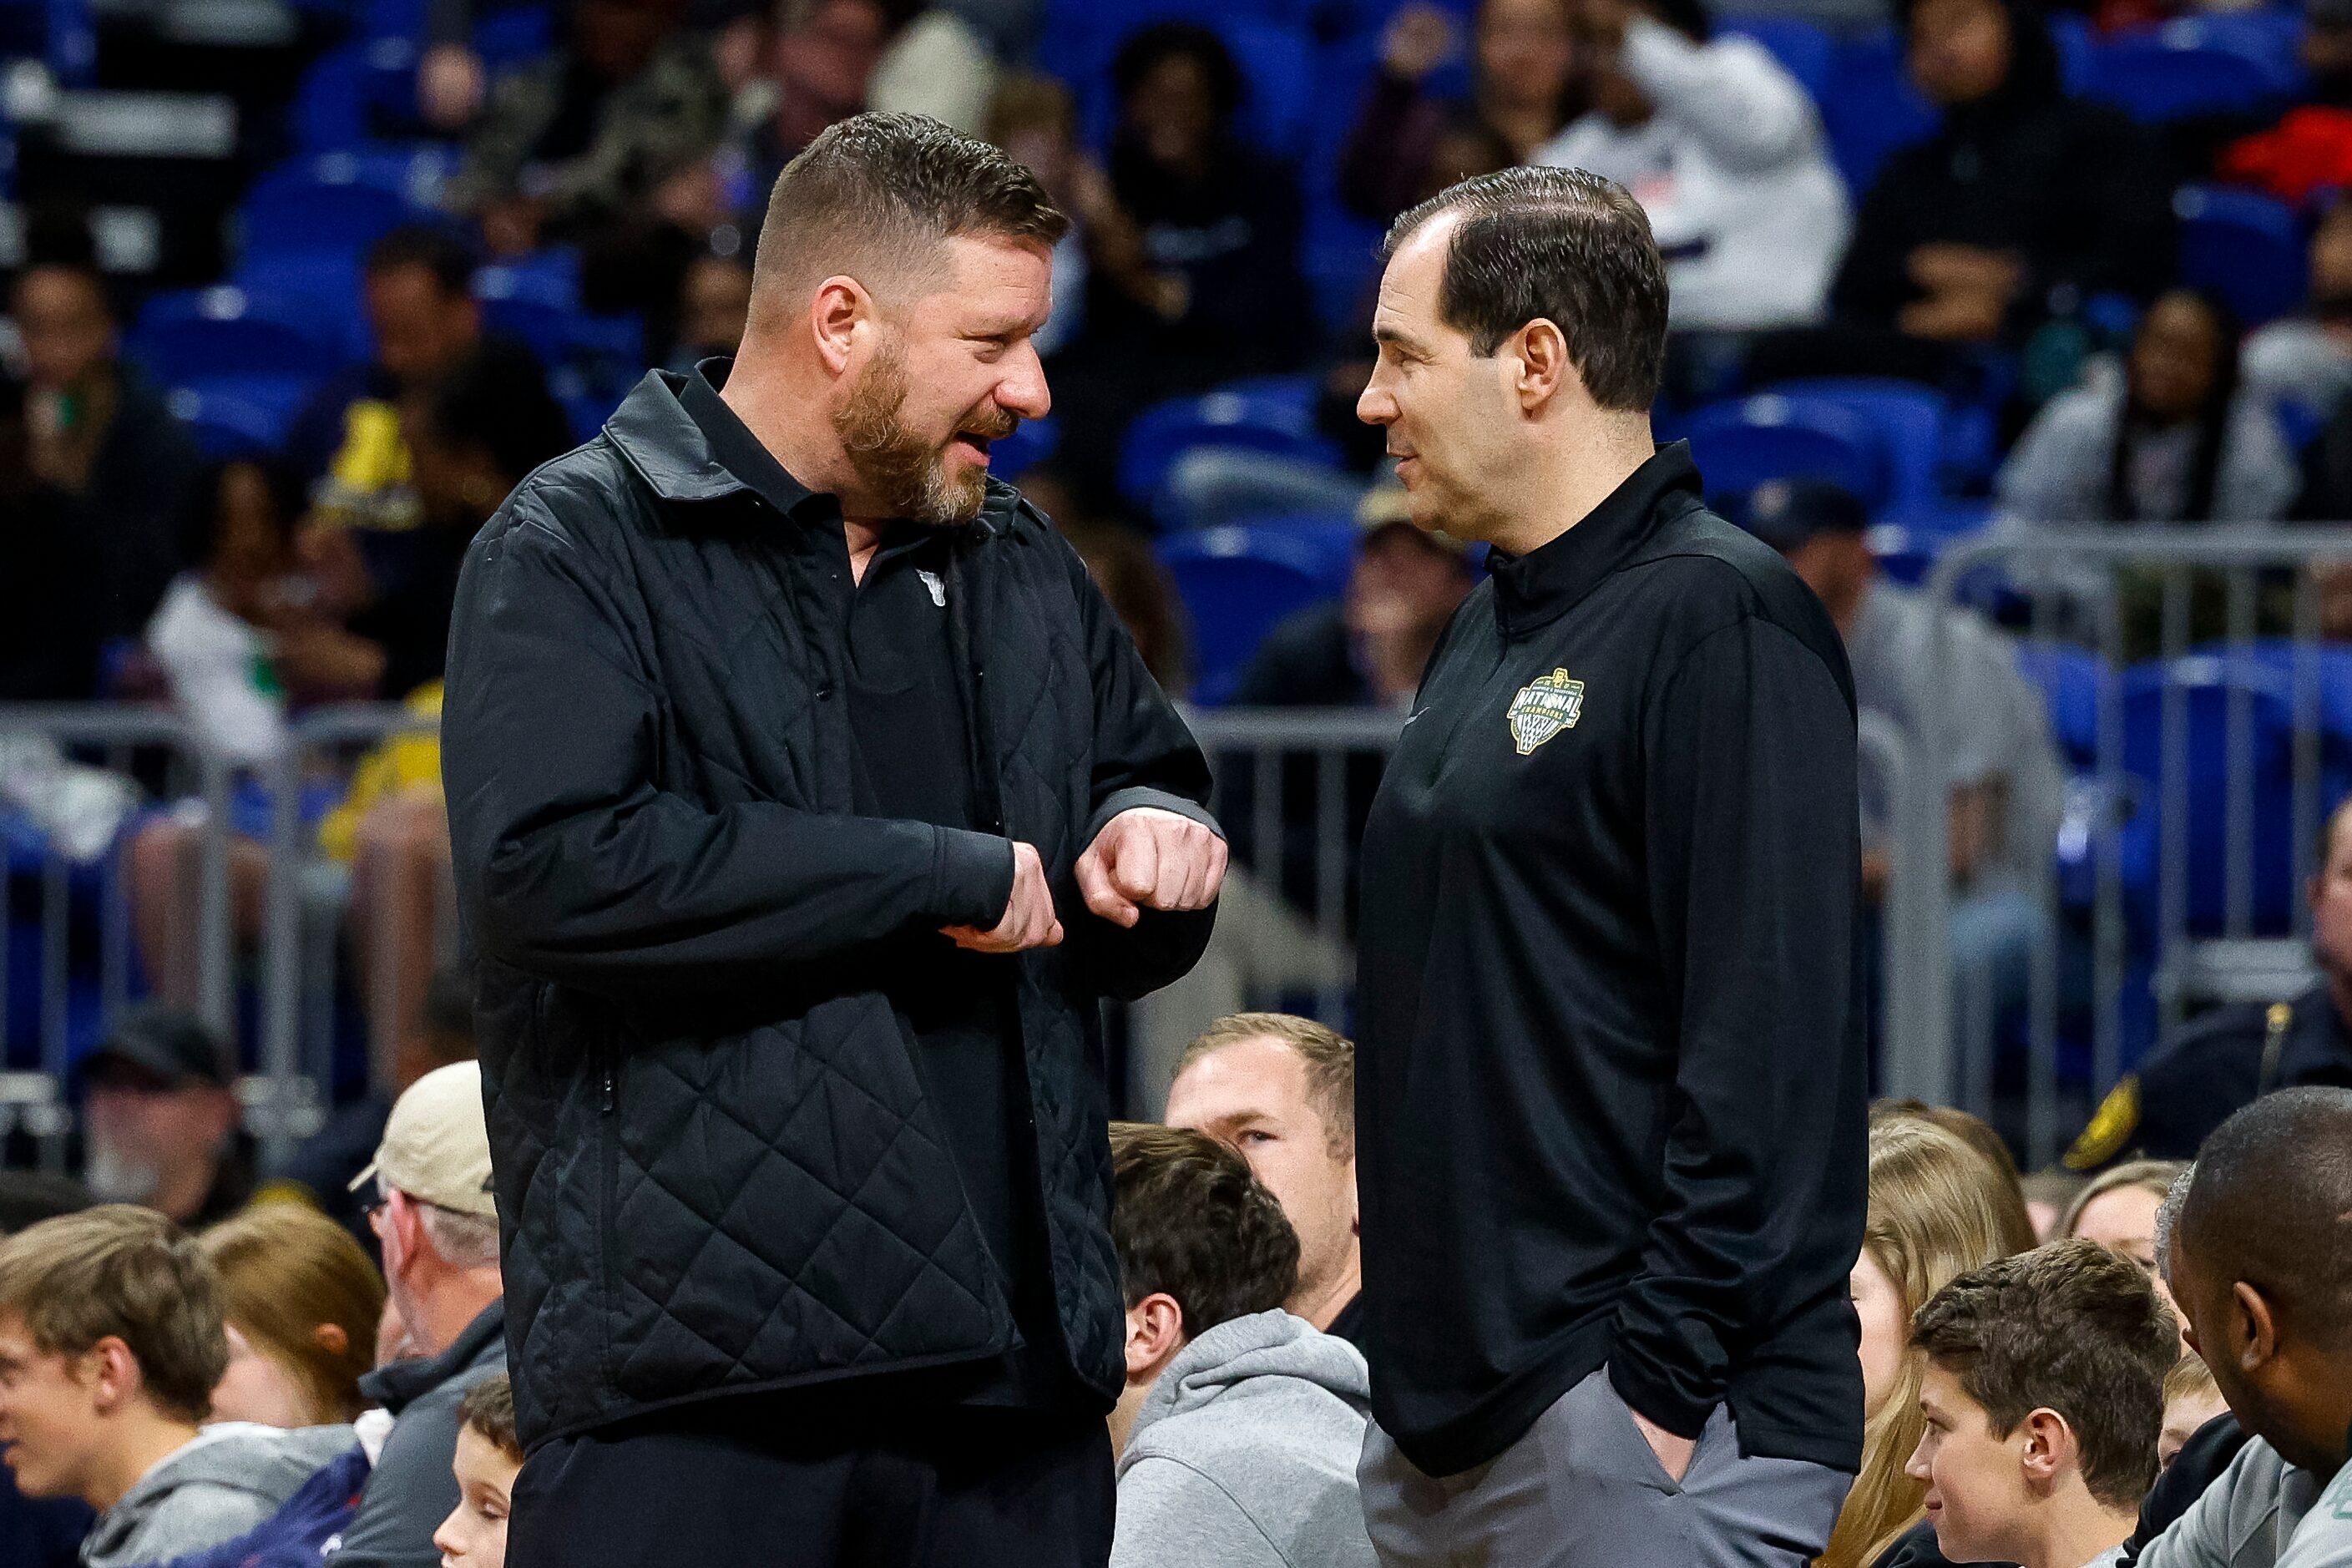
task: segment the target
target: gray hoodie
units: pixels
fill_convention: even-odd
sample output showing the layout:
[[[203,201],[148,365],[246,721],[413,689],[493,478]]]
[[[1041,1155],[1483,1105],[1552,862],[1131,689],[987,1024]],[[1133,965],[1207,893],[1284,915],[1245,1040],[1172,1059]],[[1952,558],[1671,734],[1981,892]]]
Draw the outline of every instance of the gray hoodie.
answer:
[[[333,1426],[289,1430],[247,1423],[225,1423],[203,1428],[194,1439],[155,1465],[110,1509],[100,1515],[80,1551],[85,1568],[135,1568],[206,1548],[242,1535],[268,1519],[318,1469],[351,1447],[356,1439],[351,1426]]]
[[[2352,1568],[2352,1463],[2327,1480],[2287,1464],[2268,1443],[2256,1436],[2246,1443],[2232,1462],[2178,1521],[2146,1546],[2138,1559],[2139,1568]]]
[[[1149,1392],[1118,1466],[1118,1521],[1110,1568],[1377,1568],[1362,1517],[1355,1470],[1369,1415],[1369,1379],[1364,1359],[1353,1346],[1276,1310],[1228,1321],[1201,1335],[1180,1352]]]

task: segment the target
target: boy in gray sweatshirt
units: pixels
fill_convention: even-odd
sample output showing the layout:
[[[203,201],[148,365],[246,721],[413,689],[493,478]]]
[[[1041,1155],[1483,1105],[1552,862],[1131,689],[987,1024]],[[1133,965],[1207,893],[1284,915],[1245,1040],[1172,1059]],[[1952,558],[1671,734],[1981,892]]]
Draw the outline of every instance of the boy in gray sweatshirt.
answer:
[[[22,1492],[32,1497],[79,1496],[100,1512],[80,1555],[88,1568],[132,1568],[219,1544],[267,1520],[320,1467],[352,1445],[352,1428],[338,1426],[292,1432],[243,1424],[203,1427],[228,1356],[217,1279],[194,1242],[160,1213],[131,1205],[107,1205],[42,1222],[0,1242],[0,1452]]]
[[[2192,1337],[2234,1415],[2252,1436],[2235,1459],[2179,1519],[2138,1551],[2137,1568],[2352,1568],[2352,1089],[2305,1087],[2280,1090],[2238,1111],[2210,1135],[2159,1215],[2159,1261]]]
[[[1118,1521],[1110,1568],[1377,1568],[1361,1512],[1355,1471],[1369,1413],[1369,1374],[1357,1350],[1280,1310],[1296,1287],[1298,1244],[1277,1203],[1236,1152],[1203,1134],[1165,1128],[1124,1125],[1112,1131],[1115,1184],[1112,1226],[1127,1304],[1127,1389],[1110,1420],[1118,1463]]]

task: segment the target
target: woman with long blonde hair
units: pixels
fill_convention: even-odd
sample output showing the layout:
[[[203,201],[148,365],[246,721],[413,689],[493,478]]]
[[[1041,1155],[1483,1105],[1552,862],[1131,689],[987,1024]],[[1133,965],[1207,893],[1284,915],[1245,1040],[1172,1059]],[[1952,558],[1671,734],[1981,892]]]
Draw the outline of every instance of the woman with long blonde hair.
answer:
[[[1993,1169],[1984,1156],[1951,1132],[1924,1121],[1897,1116],[1875,1120],[1870,1130],[1867,1219],[1863,1250],[1853,1270],[1852,1291],[1862,1326],[1861,1349],[1865,1396],[1864,1445],[1861,1467],[1820,1568],[1868,1568],[1924,1515],[1924,1486],[1904,1473],[1925,1424],[1917,1405],[1921,1370],[1907,1343],[1911,1315],[1946,1284],[1962,1273],[2035,1245],[2011,1176]]]

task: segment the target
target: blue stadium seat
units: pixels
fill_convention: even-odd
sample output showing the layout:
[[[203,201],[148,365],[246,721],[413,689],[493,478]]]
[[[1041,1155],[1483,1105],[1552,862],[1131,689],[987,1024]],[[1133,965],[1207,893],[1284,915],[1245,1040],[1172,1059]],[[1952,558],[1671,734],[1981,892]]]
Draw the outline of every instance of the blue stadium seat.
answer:
[[[1835,405],[1863,419],[1874,429],[1881,444],[1887,485],[1886,507],[1912,515],[1933,510],[1940,496],[1939,475],[1946,461],[1950,407],[1944,394],[1916,383],[1887,378],[1822,377],[1778,382],[1758,391],[1801,402]]]
[[[1766,480],[1803,477],[1834,482],[1856,496],[1874,513],[1888,500],[1888,469],[1883,440],[1871,422],[1835,403],[1768,393],[1704,406],[1693,412],[1683,426],[1709,495],[1743,495]]]
[[[489,327],[522,340],[546,366],[583,360],[626,361],[642,365],[644,329],[640,318],[590,315],[536,298],[512,296],[482,300],[484,320]]]
[[[2179,219],[2179,269],[2181,281],[2219,292],[2249,329],[2289,313],[2302,303],[2307,288],[2307,247],[2301,223],[2294,210],[2279,201],[2253,192],[2207,186],[2184,186],[2175,196],[2175,212]]]
[[[472,42],[488,74],[495,76],[535,59],[551,47],[554,30],[551,8],[538,5],[521,5],[490,12],[477,23]]]
[[[2163,710],[2166,687],[2178,685],[2183,711],[2184,856],[2187,926],[2191,935],[2217,935],[2226,929],[2230,778],[2241,767],[2251,778],[2251,908],[2254,934],[2284,934],[2287,929],[2299,876],[2292,857],[2292,690],[2277,672],[2255,659],[2189,654],[2175,660],[2137,665],[2124,672],[2121,686],[2124,765],[2137,782],[2137,808],[2120,832],[2118,848],[2127,908],[2142,931],[2156,931],[2159,922],[2162,807],[2154,786],[2163,763]],[[2229,719],[2232,690],[2244,693],[2247,750],[2241,757],[2231,754]]]
[[[268,252],[247,256],[238,266],[231,281],[252,297],[269,299],[283,310],[325,325],[319,329],[353,359],[365,358],[373,352],[371,330],[360,307],[360,258],[354,251],[347,250]]]
[[[1886,160],[1895,151],[1932,135],[1939,121],[1939,113],[1909,82],[1897,37],[1890,30],[1850,41],[1835,50],[1830,88],[1820,103],[1832,154],[1857,201],[1868,191]]]
[[[190,428],[202,453],[209,459],[225,460],[275,451],[284,440],[288,412],[226,391],[203,392],[183,385],[170,392],[167,402],[173,414]]]
[[[1150,505],[1172,463],[1189,449],[1215,446],[1236,447],[1337,465],[1341,454],[1315,426],[1317,389],[1312,376],[1257,378],[1236,383],[1199,396],[1174,399],[1149,407],[1131,423],[1124,437],[1119,467],[1120,490],[1139,505]]]
[[[2263,638],[2247,643],[2239,657],[2275,674],[2292,703],[2298,699],[2296,682],[2308,679],[2316,702],[2318,721],[2332,748],[2352,753],[2352,647],[2338,645],[2306,645],[2299,656],[2297,645],[2284,638]],[[2218,645],[2194,650],[2200,653],[2227,656],[2226,648]],[[2309,658],[2308,674],[2298,670],[2299,658]]]
[[[157,295],[144,307],[128,344],[131,355],[168,385],[190,384],[204,377],[260,375],[314,380],[324,377],[349,361],[342,344],[321,331],[318,319],[295,302],[224,286]]]
[[[1294,611],[1345,591],[1347,555],[1339,552],[1335,571],[1333,541],[1316,537],[1311,530],[1294,523],[1201,530],[1160,540],[1156,551],[1174,582],[1192,625],[1196,700],[1212,705],[1228,700],[1245,666],[1267,631]]]
[[[274,451],[317,384],[315,376],[265,372],[236,374],[197,374],[171,381],[167,395],[173,407],[186,407],[199,414],[196,432],[200,445],[207,442],[206,424],[210,423],[211,455],[224,457],[252,448],[239,444],[249,441]]]
[[[2015,650],[2020,672],[2043,694],[2053,733],[2067,762],[2076,771],[2086,771],[2096,765],[2100,688],[2105,673],[2105,663],[2098,655],[2075,646],[2049,640],[2021,640]]]
[[[362,251],[390,230],[422,216],[404,195],[354,180],[331,183],[312,177],[309,171],[289,171],[257,183],[240,209],[247,251],[345,249]]]
[[[2114,104],[2142,122],[2162,123],[2204,114],[2258,111],[2283,96],[2283,89],[2269,68],[2242,53],[2210,45],[2196,34],[2163,29],[2111,37],[2092,48],[2084,96]]]
[[[1022,421],[1012,437],[992,443],[991,449],[991,472],[1000,479],[1013,483],[1033,466],[1049,459],[1059,447],[1061,434],[1059,423],[1050,414],[1042,419]]]
[[[290,112],[300,147],[316,152],[361,146],[390,127],[415,124],[415,81],[417,50],[411,39],[390,37],[354,42],[329,50],[306,70]]]
[[[577,308],[579,294],[579,253],[568,247],[551,247],[520,258],[482,267],[476,271],[473,288],[477,298],[486,302],[519,299],[568,310]]]
[[[1803,88],[1817,105],[1826,102],[1832,91],[1836,64],[1836,47],[1827,33],[1817,25],[1798,18],[1744,16],[1723,26],[1720,33],[1748,37],[1762,45]]]

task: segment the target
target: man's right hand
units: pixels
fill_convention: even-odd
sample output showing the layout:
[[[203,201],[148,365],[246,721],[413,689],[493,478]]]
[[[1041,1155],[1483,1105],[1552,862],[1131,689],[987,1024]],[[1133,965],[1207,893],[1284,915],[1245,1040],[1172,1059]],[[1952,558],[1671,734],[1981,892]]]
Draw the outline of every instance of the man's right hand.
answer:
[[[978,952],[1008,953],[1060,944],[1065,933],[1056,915],[1038,850],[1027,843],[1014,842],[1015,877],[1006,912],[996,927],[985,931],[971,926],[944,927],[943,932],[960,947]]]

